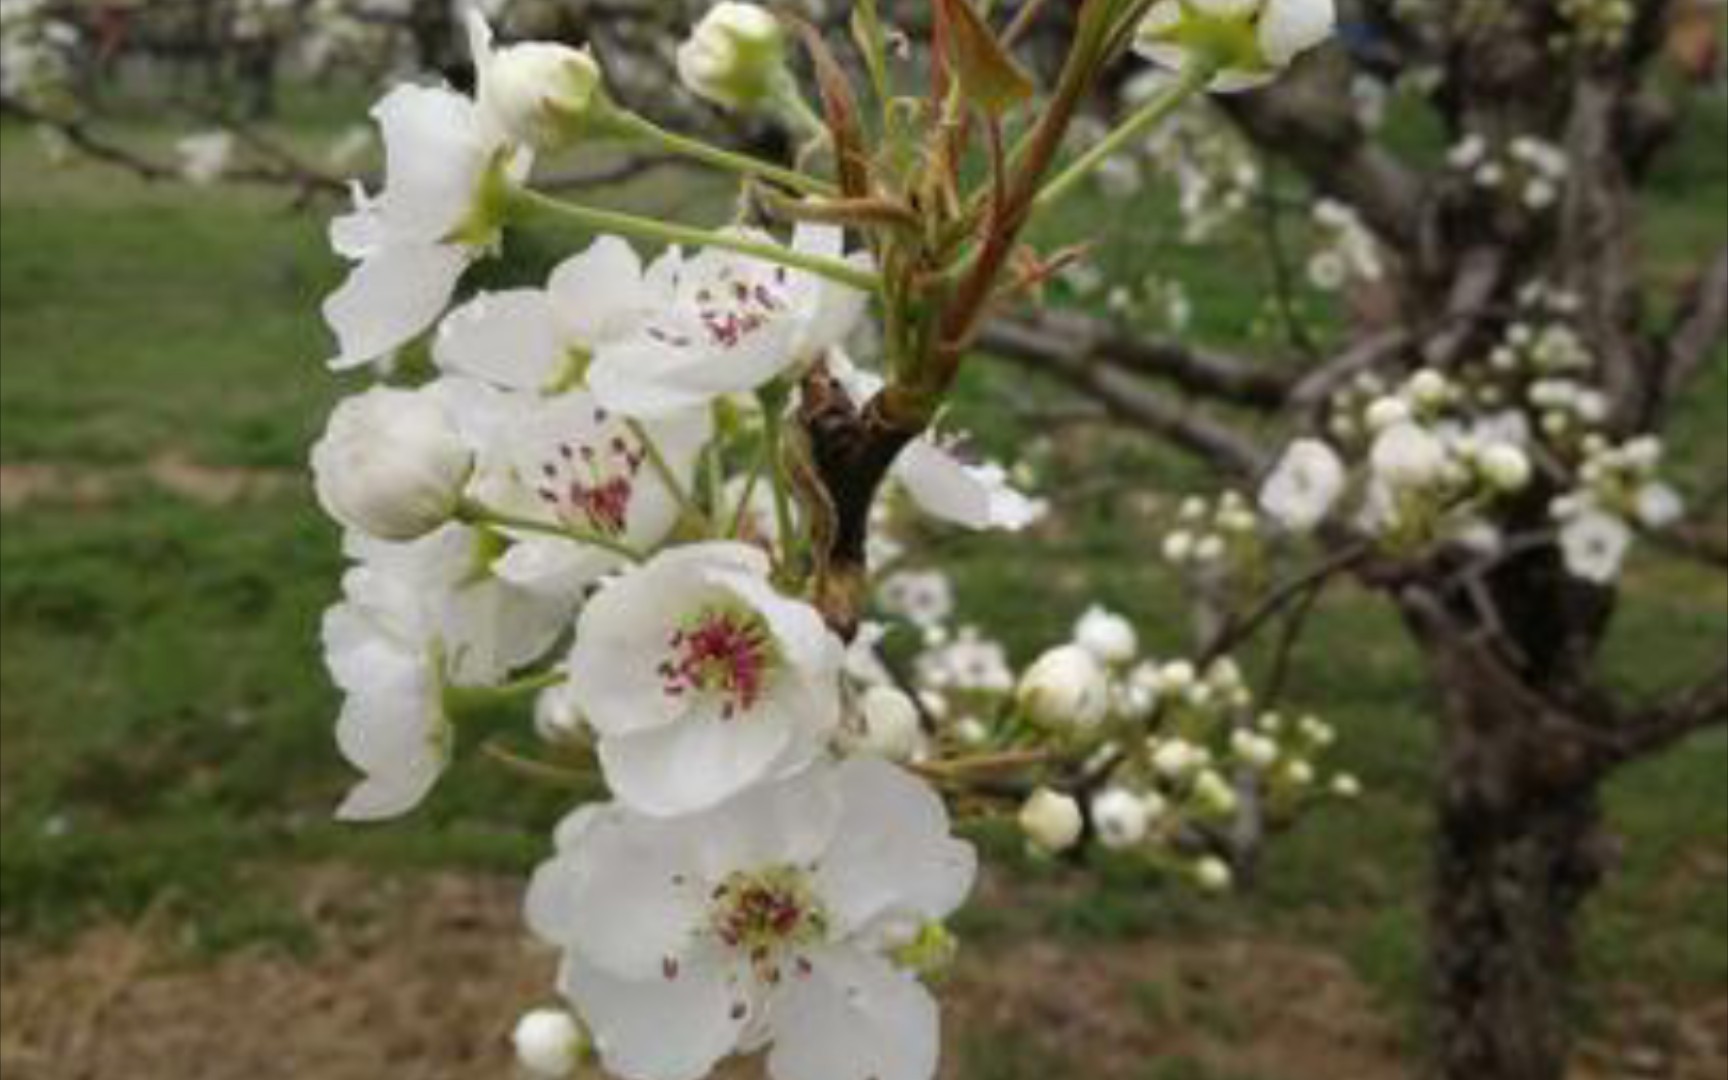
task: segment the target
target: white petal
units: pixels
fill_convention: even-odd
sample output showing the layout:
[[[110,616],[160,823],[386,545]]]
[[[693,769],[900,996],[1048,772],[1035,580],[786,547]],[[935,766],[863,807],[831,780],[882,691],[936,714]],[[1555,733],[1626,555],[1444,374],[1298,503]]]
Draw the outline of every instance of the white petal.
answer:
[[[442,370],[467,374],[508,389],[534,391],[541,389],[563,369],[567,351],[560,337],[549,295],[538,289],[517,289],[494,293],[482,293],[449,314],[439,326],[432,356]]]
[[[633,248],[620,238],[603,236],[584,251],[559,264],[548,281],[547,291],[552,300],[561,331],[567,338],[590,351],[603,341],[615,340],[633,331],[650,310],[654,299],[665,300],[644,286],[642,265]]]
[[[338,339],[339,353],[328,362],[332,368],[345,369],[376,360],[413,339],[432,325],[444,308],[467,263],[467,255],[457,248],[435,245],[396,245],[386,247],[353,268],[344,284],[324,300],[321,312]]]
[[[814,958],[810,975],[789,979],[770,1005],[776,1040],[767,1062],[772,1080],[933,1080],[939,1052],[939,1014],[934,1000],[917,980],[878,957],[847,950],[830,950]]]
[[[1335,13],[1332,0],[1268,0],[1258,21],[1258,38],[1262,54],[1269,63],[1281,67],[1288,64],[1296,55],[1321,43],[1332,33],[1335,22]]]
[[[893,466],[893,474],[920,508],[933,516],[971,529],[1000,528],[1019,530],[1039,516],[1036,505],[1008,486],[1000,471],[989,467],[968,465],[926,437],[909,443]]]
[[[912,917],[922,920],[939,920],[954,911],[970,891],[976,871],[976,855],[970,844],[951,838],[947,813],[934,791],[911,775],[879,759],[861,757],[847,761],[839,770],[843,809],[834,845],[824,856],[816,876],[816,887],[843,933],[851,933],[882,917]]]
[[[745,1020],[732,1015],[740,995],[732,988],[729,972],[717,963],[700,964],[686,960],[674,979],[657,976],[643,980],[619,980],[570,953],[560,974],[560,987],[593,1032],[603,1066],[624,1080],[699,1080],[736,1046]]]
[[[794,720],[765,700],[743,716],[723,720],[716,709],[697,710],[671,724],[639,733],[602,738],[598,750],[607,781],[621,800],[644,813],[662,816],[684,814],[711,807],[767,777],[790,741]]]
[[[726,346],[712,342],[697,321],[679,319],[598,348],[589,372],[589,385],[603,404],[619,413],[640,418],[655,418],[701,406],[724,394],[754,390],[792,362],[797,325],[790,319],[774,319]]]
[[[381,687],[377,691],[349,694],[337,722],[337,742],[344,756],[368,775],[339,806],[336,816],[344,820],[373,820],[398,816],[418,804],[435,782],[446,761],[443,721],[437,710],[436,691],[428,675],[397,687]]]
[[[705,879],[721,882],[733,872],[777,865],[809,865],[830,846],[841,813],[840,796],[833,769],[809,769],[785,781],[752,788],[703,817],[698,856]]]

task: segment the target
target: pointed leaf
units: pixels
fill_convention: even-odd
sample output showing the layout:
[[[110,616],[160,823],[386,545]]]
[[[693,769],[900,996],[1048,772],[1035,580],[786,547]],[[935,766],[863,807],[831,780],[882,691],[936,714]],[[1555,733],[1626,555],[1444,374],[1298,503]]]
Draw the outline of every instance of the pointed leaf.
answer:
[[[1034,91],[1034,82],[1002,45],[990,27],[967,0],[936,0],[946,26],[946,42],[949,55],[966,100],[991,115],[998,116],[1031,97]]]

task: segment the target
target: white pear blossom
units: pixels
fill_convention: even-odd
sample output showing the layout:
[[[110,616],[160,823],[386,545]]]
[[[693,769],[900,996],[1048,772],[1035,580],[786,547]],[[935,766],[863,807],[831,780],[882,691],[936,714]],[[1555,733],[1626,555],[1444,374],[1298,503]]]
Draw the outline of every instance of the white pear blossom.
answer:
[[[481,541],[473,529],[452,523],[412,543],[391,545],[350,533],[347,549],[360,561],[343,576],[344,600],[327,611],[323,623],[324,649],[333,680],[346,695],[337,723],[337,741],[344,755],[367,775],[336,811],[344,819],[367,820],[397,816],[415,806],[431,788],[448,760],[452,735],[441,701],[444,686],[487,686],[543,654],[569,619],[570,606],[524,592],[474,569]]]
[[[518,1021],[512,1032],[512,1041],[519,1062],[526,1071],[539,1080],[570,1080],[581,1060],[586,1045],[583,1033],[572,1017],[564,1009],[540,1008],[525,1013]]]
[[[914,663],[919,683],[934,690],[977,691],[993,693],[1006,693],[1014,688],[1015,680],[1001,644],[983,637],[975,626],[963,626],[952,639],[919,655]]]
[[[769,581],[769,558],[755,546],[728,542],[707,542],[671,548],[602,588],[583,608],[568,666],[574,700],[599,737],[598,752],[609,785],[620,800],[645,813],[668,816],[703,810],[753,785],[808,765],[837,727],[840,709],[839,674],[845,649],[811,606],[778,593]]]
[[[971,846],[950,837],[947,814],[938,797],[915,778],[877,759],[856,759],[837,766],[818,766],[782,782],[760,785],[700,815],[671,820],[648,817],[617,803],[580,808],[558,828],[558,853],[535,872],[526,903],[528,922],[540,936],[564,950],[559,986],[589,1027],[603,1067],[625,1080],[699,1080],[728,1054],[768,1047],[767,1070],[773,1080],[932,1080],[939,1048],[937,1008],[914,974],[897,967],[887,952],[951,913],[971,890],[976,860]]]
[[[1132,623],[1121,615],[1095,604],[1085,611],[1072,629],[1074,642],[1090,653],[1100,662],[1111,665],[1121,665],[1132,661],[1138,652],[1138,637]]]
[[[310,451],[316,493],[323,508],[341,523],[384,540],[409,540],[429,532],[450,519],[456,511],[473,466],[474,454],[436,394],[428,390],[405,390],[379,386],[342,401],[331,413],[325,433]]]
[[[945,622],[954,612],[954,600],[951,582],[945,573],[935,570],[899,570],[883,579],[877,591],[881,605],[887,612],[901,616],[921,628],[934,628]]]
[[[1684,512],[1684,503],[1680,495],[1669,485],[1658,482],[1651,482],[1640,486],[1634,497],[1634,512],[1639,523],[1647,529],[1661,529],[1672,525],[1682,517]]]
[[[1332,0],[1158,0],[1149,8],[1136,36],[1135,49],[1140,55],[1163,68],[1180,71],[1206,51],[1216,52],[1224,65],[1208,86],[1216,92],[1238,91],[1260,86],[1273,79],[1301,53],[1317,46],[1332,34],[1336,17]]]
[[[1346,476],[1343,464],[1330,446],[1320,440],[1304,438],[1293,441],[1260,489],[1258,502],[1262,510],[1281,525],[1295,532],[1308,532],[1324,519],[1343,491]]]
[[[483,180],[496,163],[518,178],[527,168],[526,156],[510,154],[501,135],[469,98],[445,88],[399,85],[371,110],[385,142],[385,185],[375,197],[355,185],[355,210],[331,222],[330,238],[335,252],[356,263],[344,284],[323,301],[323,315],[338,339],[339,351],[329,365],[346,369],[384,358],[429,328],[443,311],[467,263],[496,241],[496,222],[490,221],[482,199]]]
[[[1092,727],[1102,722],[1107,714],[1110,700],[1109,685],[1106,673],[1092,653],[1079,645],[1069,644],[1046,650],[1023,674],[1016,692],[1017,705],[1033,722],[1057,728]]]
[[[478,105],[490,124],[512,141],[536,148],[551,148],[565,142],[586,119],[606,105],[599,66],[588,51],[553,42],[525,42],[494,49],[492,32],[480,10],[470,8],[466,15],[468,38],[476,72]]]
[[[1018,815],[1018,823],[1032,844],[1045,852],[1056,853],[1072,847],[1078,840],[1083,830],[1084,820],[1079,806],[1071,796],[1046,788],[1039,788],[1023,804]]]
[[[1227,863],[1214,856],[1205,856],[1194,864],[1193,871],[1197,882],[1202,888],[1212,892],[1222,892],[1228,890],[1234,882],[1234,875]]]
[[[707,410],[692,410],[634,424],[602,407],[587,390],[575,390],[557,396],[515,395],[507,399],[482,455],[475,489],[487,507],[641,551],[663,539],[677,521],[681,509],[678,491],[688,491],[699,455],[712,430]],[[503,531],[515,541],[496,563],[495,572],[508,581],[554,593],[569,593],[624,565],[624,557],[612,547],[572,540],[536,530],[506,527]]]
[[[785,33],[778,19],[768,10],[755,4],[725,0],[714,5],[692,31],[691,36],[678,47],[675,59],[680,82],[693,93],[726,109],[747,110],[772,102],[786,81]]]
[[[1394,490],[1419,489],[1433,485],[1443,477],[1448,463],[1448,456],[1444,444],[1428,430],[1414,422],[1399,422],[1384,428],[1376,438],[1370,450],[1370,462],[1376,478]]]
[[[1630,528],[1617,516],[1592,508],[1572,516],[1564,522],[1560,530],[1560,544],[1565,565],[1568,571],[1579,578],[1601,585],[1611,584],[1618,576],[1632,537]]]
[[[590,386],[605,405],[626,415],[648,418],[704,404],[724,394],[754,390],[777,376],[816,359],[850,332],[864,309],[865,293],[820,276],[712,247],[683,262],[671,275],[669,298],[640,326],[620,339],[598,344],[588,376]],[[804,224],[795,229],[790,246],[794,251],[839,260],[845,258],[843,231],[833,226]],[[775,242],[766,233],[744,231],[739,234],[768,245]],[[856,254],[847,259],[860,267],[867,265],[867,256]]]

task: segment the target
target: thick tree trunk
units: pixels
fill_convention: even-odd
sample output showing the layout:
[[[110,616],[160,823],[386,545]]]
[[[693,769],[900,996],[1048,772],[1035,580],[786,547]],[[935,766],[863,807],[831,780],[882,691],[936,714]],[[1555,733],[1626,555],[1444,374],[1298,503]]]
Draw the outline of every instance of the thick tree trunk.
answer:
[[[1576,912],[1599,877],[1595,838],[1599,804],[1592,786],[1510,808],[1483,804],[1469,776],[1453,775],[1442,782],[1435,835],[1430,952],[1435,1075],[1443,1080],[1560,1080],[1565,1075],[1574,970],[1573,933]]]

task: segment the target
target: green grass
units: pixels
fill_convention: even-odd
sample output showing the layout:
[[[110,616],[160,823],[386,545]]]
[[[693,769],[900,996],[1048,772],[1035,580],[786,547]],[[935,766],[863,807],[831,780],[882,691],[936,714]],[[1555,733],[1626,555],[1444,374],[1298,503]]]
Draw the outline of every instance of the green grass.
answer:
[[[53,497],[7,513],[0,534],[0,842],[0,931],[48,942],[94,920],[171,907],[200,948],[266,940],[299,950],[314,939],[274,886],[277,868],[332,857],[406,868],[453,865],[520,871],[542,852],[558,806],[479,760],[460,764],[421,813],[400,824],[361,829],[334,826],[327,815],[349,778],[329,737],[336,699],[322,675],[316,627],[341,569],[335,533],[313,509],[302,484],[232,505],[200,505],[134,480],[98,507]],[[0,461],[110,467],[175,451],[201,462],[297,469],[341,383],[322,370],[329,344],[315,310],[339,275],[314,216],[292,213],[273,195],[146,186],[91,166],[46,169],[28,132],[0,128],[0,355]],[[1340,728],[1339,762],[1366,782],[1361,805],[1323,809],[1273,846],[1254,894],[1215,900],[1111,859],[1084,871],[1021,860],[1015,838],[990,832],[985,847],[1020,879],[1023,902],[968,912],[961,931],[985,944],[1030,931],[1090,942],[1147,934],[1276,934],[1343,954],[1392,1008],[1408,1008],[1418,990],[1434,693],[1383,603],[1341,588],[1316,618],[1290,689],[1292,705],[1319,709]],[[1615,779],[1608,802],[1627,857],[1586,921],[1588,968],[1603,979],[1641,981],[1685,996],[1716,989],[1728,978],[1728,782],[1722,736],[1703,737]],[[944,541],[966,610],[1025,658],[1098,597],[1134,615],[1154,653],[1180,652],[1189,638],[1179,591],[1150,555],[1153,536],[1115,497],[1073,496],[1046,540],[965,537]],[[1728,591],[1721,577],[1638,556],[1610,645],[1610,671],[1627,693],[1649,693],[1696,669],[1728,641]],[[1650,212],[1652,277],[1670,279],[1725,231],[1720,208],[1728,187],[1718,103],[1661,176]],[[1130,214],[1097,251],[1110,266],[1174,268],[1199,301],[1201,338],[1243,346],[1265,287],[1214,256],[1171,245],[1168,217]],[[1100,476],[1169,493],[1199,482],[1192,466],[1137,439],[1089,432],[1049,455],[1046,488],[1081,493]],[[1038,382],[980,367],[967,373],[956,416],[996,452],[1022,450],[1038,431],[1004,404],[1048,399]],[[1727,462],[1728,362],[1718,363],[1690,399],[1675,450],[1679,482],[1699,491]],[[971,1080],[1048,1076],[1054,1066],[1025,1045],[993,1038],[977,1046]],[[1149,1064],[1148,1080],[1215,1077],[1197,1062]],[[691,201],[658,181],[630,192],[639,205]],[[503,278],[536,274],[548,252],[520,251]],[[1138,1007],[1163,1013],[1185,1007],[1146,989]]]

